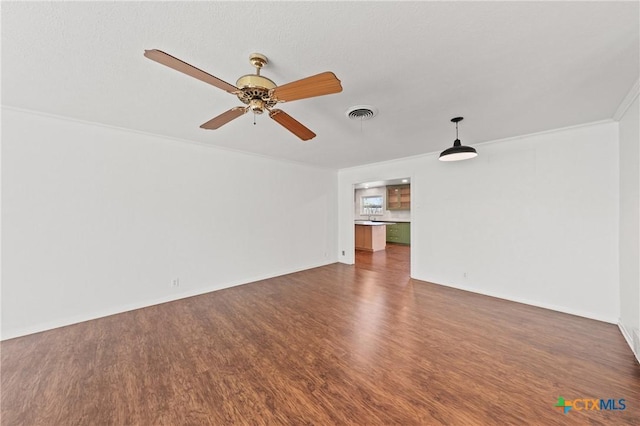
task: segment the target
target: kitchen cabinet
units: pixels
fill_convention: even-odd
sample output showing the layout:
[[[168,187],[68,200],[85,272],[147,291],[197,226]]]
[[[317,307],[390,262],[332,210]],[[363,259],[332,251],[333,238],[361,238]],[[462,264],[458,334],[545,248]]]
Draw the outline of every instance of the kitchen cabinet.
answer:
[[[355,249],[375,252],[376,251],[385,250],[386,246],[386,225],[355,225]]]
[[[394,243],[410,245],[410,223],[398,223],[386,226],[386,241]]]
[[[392,186],[387,186],[387,210],[410,210],[410,185],[394,185]]]

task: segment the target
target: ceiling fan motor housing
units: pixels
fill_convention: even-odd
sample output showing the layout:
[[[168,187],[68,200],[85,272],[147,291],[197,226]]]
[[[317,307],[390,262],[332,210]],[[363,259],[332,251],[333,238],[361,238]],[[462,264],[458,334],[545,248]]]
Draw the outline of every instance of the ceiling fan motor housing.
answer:
[[[250,105],[252,111],[259,114],[263,112],[262,108],[266,107],[269,108],[273,107],[277,102],[270,99],[269,91],[277,86],[272,80],[265,77],[253,74],[240,77],[235,84],[241,90],[237,95],[238,99],[245,104]],[[260,106],[258,109],[257,105],[256,100],[260,100]]]

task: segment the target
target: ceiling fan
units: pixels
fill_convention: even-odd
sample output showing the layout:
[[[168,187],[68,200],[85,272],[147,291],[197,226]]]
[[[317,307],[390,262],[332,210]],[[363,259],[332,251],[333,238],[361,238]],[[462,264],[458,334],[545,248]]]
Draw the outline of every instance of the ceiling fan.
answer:
[[[251,54],[249,59],[251,64],[256,68],[256,73],[242,76],[237,81],[235,86],[228,83],[160,50],[145,50],[144,56],[152,60],[205,82],[236,96],[245,106],[234,107],[199,126],[204,129],[217,129],[236,118],[250,111],[257,115],[268,111],[270,117],[304,141],[312,139],[316,134],[282,110],[274,108],[279,103],[342,92],[342,86],[333,72],[322,73],[279,86],[269,79],[260,75],[260,69],[268,63],[267,57],[258,53]]]

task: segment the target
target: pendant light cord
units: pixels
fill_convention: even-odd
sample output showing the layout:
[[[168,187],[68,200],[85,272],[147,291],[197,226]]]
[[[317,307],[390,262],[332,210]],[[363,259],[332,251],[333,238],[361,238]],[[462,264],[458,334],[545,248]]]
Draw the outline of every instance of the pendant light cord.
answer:
[[[458,127],[459,121],[460,121],[464,118],[460,117],[456,117],[458,118],[452,119],[453,122],[455,122],[456,128],[456,138],[454,142],[454,146],[460,146],[461,144],[460,140],[459,139],[459,131]]]

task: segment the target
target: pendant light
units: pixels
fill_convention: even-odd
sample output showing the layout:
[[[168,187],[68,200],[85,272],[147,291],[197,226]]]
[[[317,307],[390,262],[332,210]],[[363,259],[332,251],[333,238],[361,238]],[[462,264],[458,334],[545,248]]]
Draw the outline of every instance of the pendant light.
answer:
[[[468,146],[463,146],[460,141],[458,137],[458,122],[464,119],[462,117],[455,117],[450,120],[456,124],[456,139],[454,143],[453,147],[447,149],[442,152],[439,157],[439,161],[456,161],[470,159],[475,157],[478,155],[476,150],[472,147]]]

